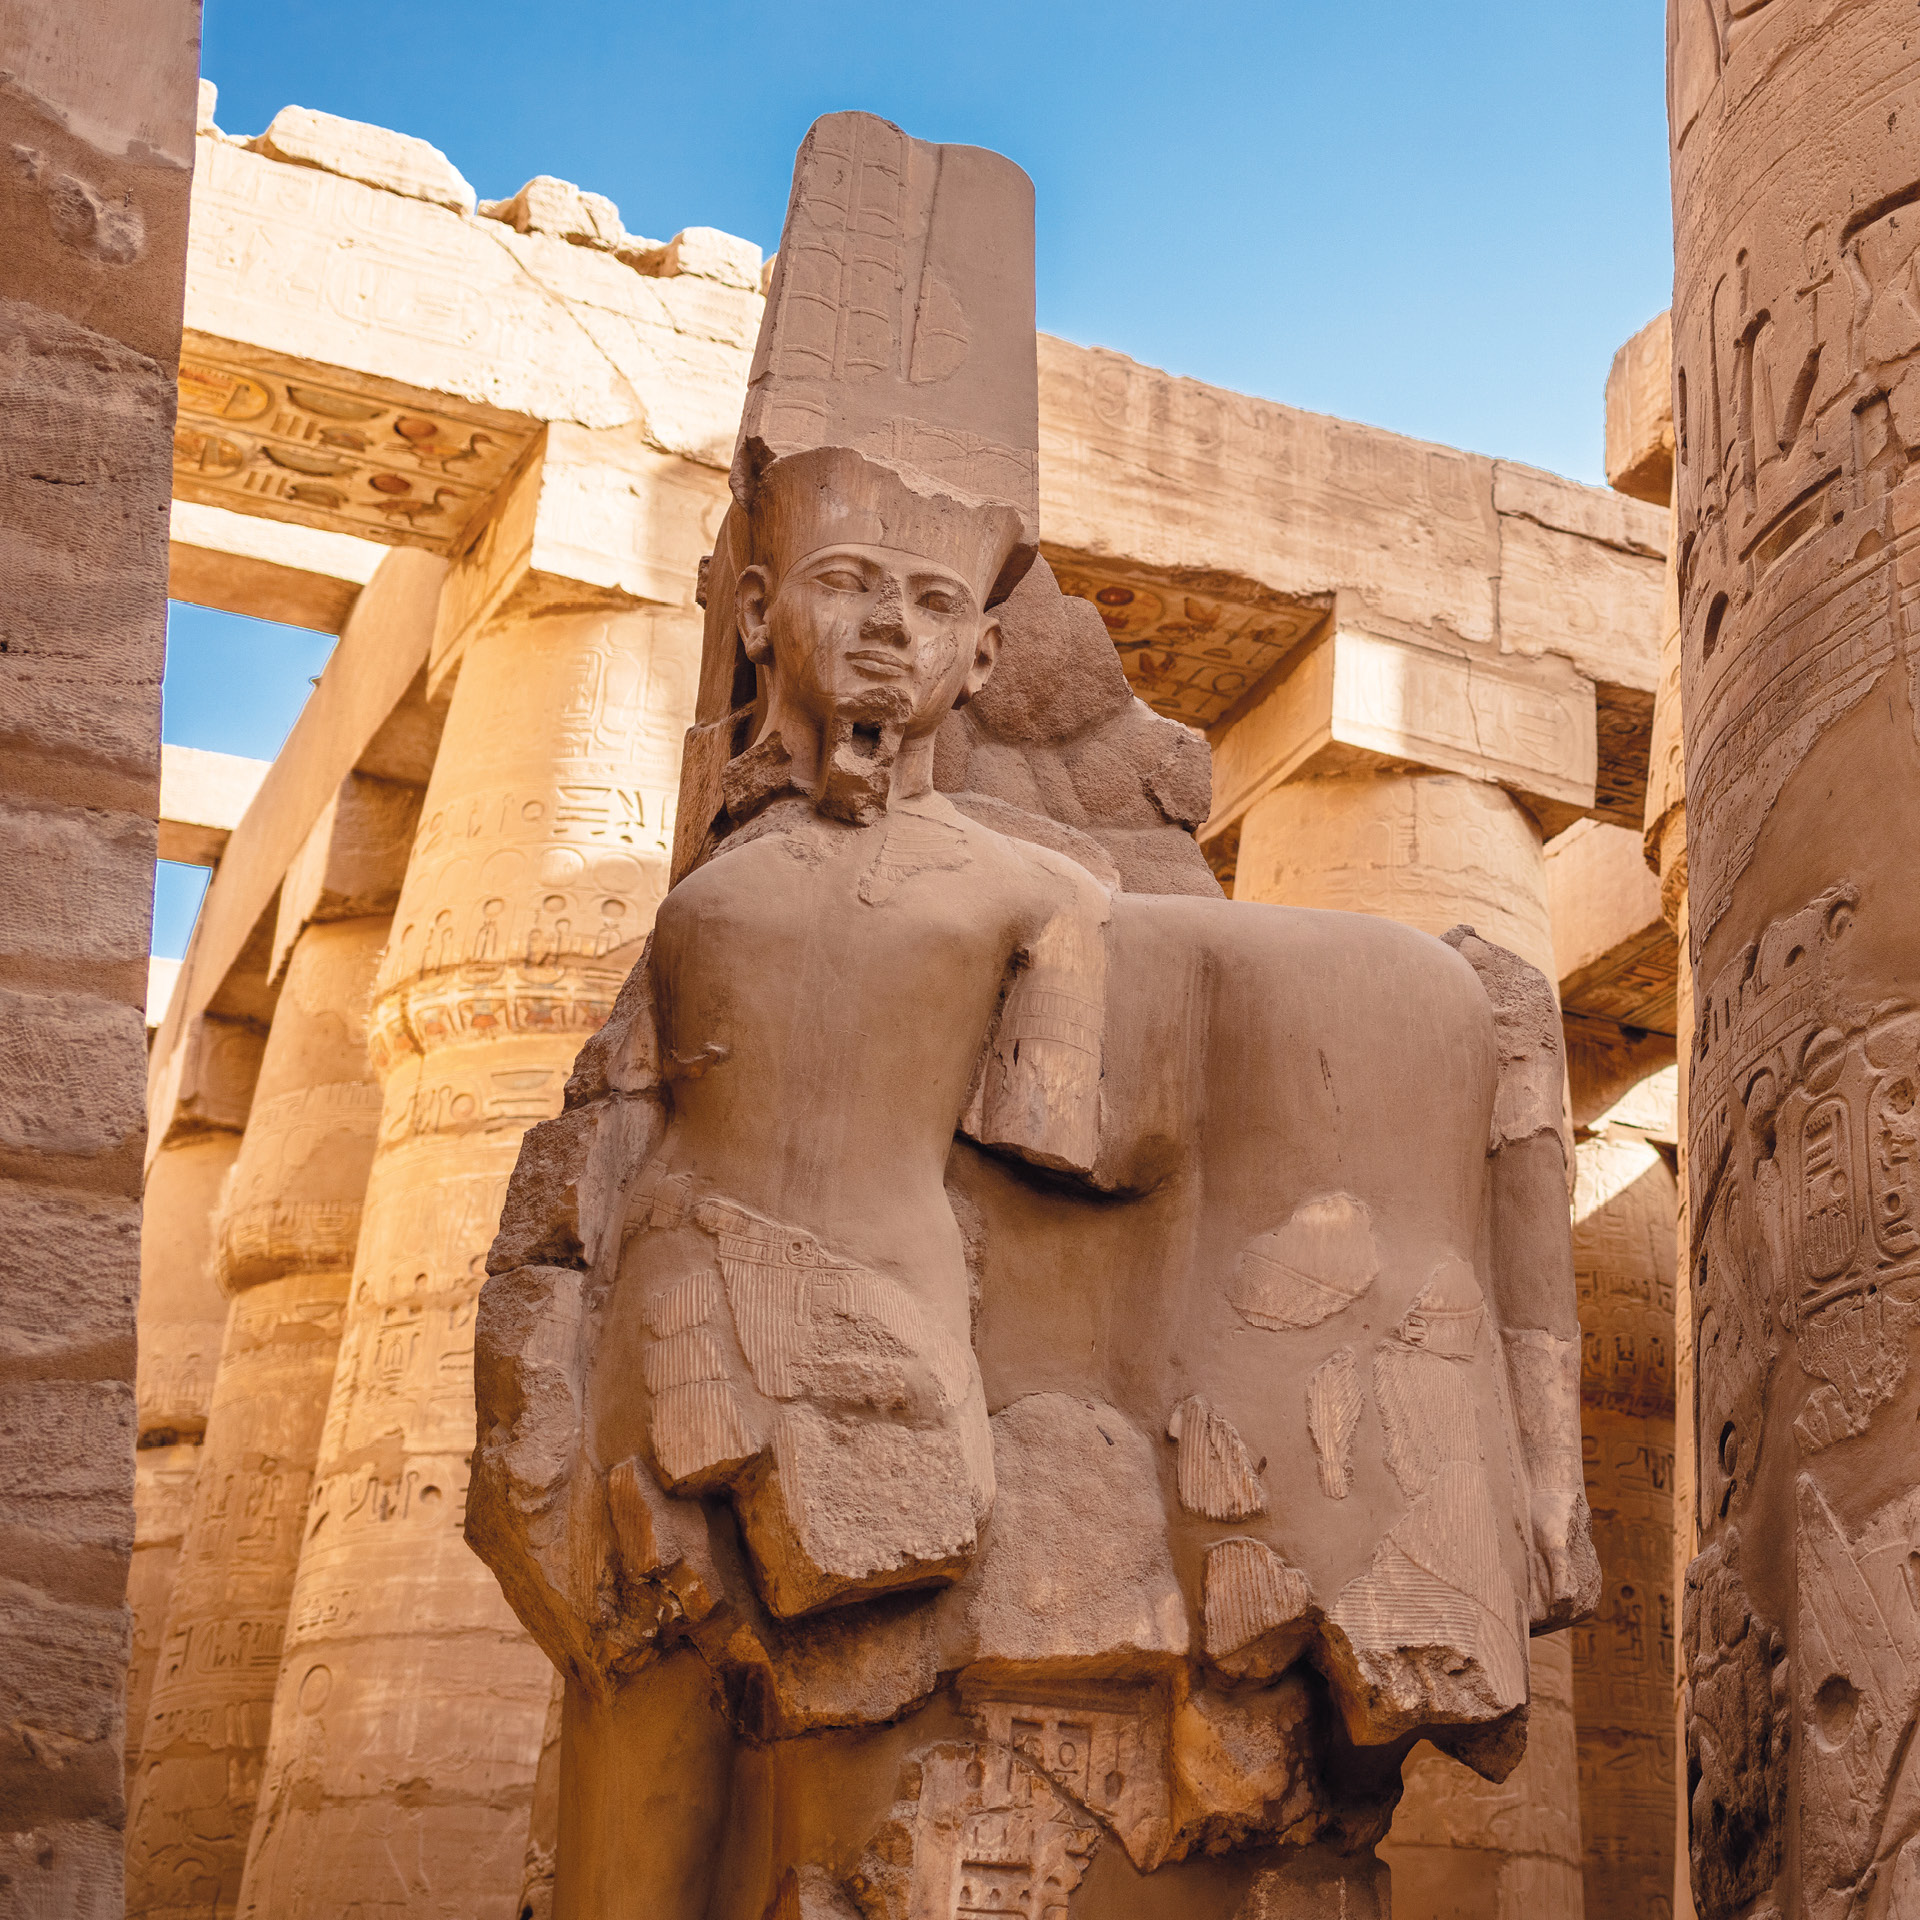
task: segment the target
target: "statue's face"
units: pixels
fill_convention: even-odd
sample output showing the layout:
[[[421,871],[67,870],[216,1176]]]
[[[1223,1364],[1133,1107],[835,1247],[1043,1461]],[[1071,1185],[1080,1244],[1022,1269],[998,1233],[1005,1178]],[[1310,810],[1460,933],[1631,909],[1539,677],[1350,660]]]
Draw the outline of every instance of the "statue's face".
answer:
[[[998,622],[984,612],[975,589],[959,574],[931,558],[887,547],[848,544],[823,547],[792,565],[774,589],[763,566],[745,569],[739,583],[739,619],[750,659],[772,667],[780,698],[825,723],[850,703],[884,689],[898,692],[908,736],[933,730],[950,709],[983,687],[992,669],[1000,641]]]

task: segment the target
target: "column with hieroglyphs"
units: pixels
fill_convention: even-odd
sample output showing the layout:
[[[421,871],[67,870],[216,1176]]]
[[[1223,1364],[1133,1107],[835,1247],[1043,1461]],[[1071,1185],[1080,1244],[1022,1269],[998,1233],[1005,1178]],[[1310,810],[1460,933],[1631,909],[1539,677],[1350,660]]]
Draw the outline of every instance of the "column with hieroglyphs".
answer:
[[[232,1300],[129,1808],[128,1912],[155,1920],[231,1910],[238,1894],[315,1457],[333,1375],[380,1102],[366,1047],[369,998],[418,813],[418,788],[351,775],[325,810],[282,886],[271,972],[283,976],[244,1138],[218,1219],[217,1270]]]
[[[1587,1911],[1616,1920],[1665,1920],[1671,1896],[1676,1748],[1671,1709],[1677,1618],[1673,1566],[1673,1383],[1675,1179],[1668,1157],[1674,1134],[1674,1068],[1653,1075],[1597,1120],[1575,1147],[1574,1248],[1584,1349],[1582,1380],[1586,1488],[1604,1585],[1597,1616],[1572,1631]]]
[[[488,1920],[515,1912],[551,1674],[460,1531],[473,1431],[472,1318],[485,1258],[524,1128],[557,1112],[575,1052],[608,1013],[665,891],[681,739],[692,712],[701,633],[689,591],[726,499],[721,475],[638,447],[627,437],[554,431],[445,590],[433,672],[458,676],[372,1008],[372,1052],[384,1096],[358,1254],[292,1605],[239,1912],[279,1920],[422,1902]],[[603,569],[582,567],[610,524],[629,537]]]
[[[182,1054],[170,1105],[171,1124],[150,1156],[143,1193],[136,1391],[138,1426],[135,1499],[136,1529],[128,1585],[133,1617],[133,1653],[129,1676],[127,1758],[130,1778],[155,1673],[212,1395],[227,1308],[216,1270],[215,1221],[223,1188],[240,1149],[265,1038],[261,1022],[243,1014],[200,1016]]]
[[[1819,1920],[1920,1911],[1920,1592],[1914,1435],[1920,1404],[1920,913],[1911,824],[1920,814],[1920,710],[1913,665],[1920,620],[1920,221],[1920,37],[1896,0],[1835,0],[1816,12],[1771,1],[1731,11],[1675,8],[1669,40],[1676,277],[1673,322],[1680,653],[1686,773],[1685,890],[1695,1018],[1687,1096],[1698,1535],[1684,1600],[1692,1893],[1701,1920],[1774,1910]]]
[[[1240,832],[1234,897],[1381,914],[1438,934],[1463,921],[1554,977],[1542,834],[1535,816],[1499,783],[1463,772],[1408,771],[1367,761],[1423,759],[1417,737],[1390,737],[1408,719],[1409,703],[1377,696],[1402,684],[1401,650],[1364,636],[1337,632],[1248,721],[1274,740],[1296,734],[1325,760],[1329,733],[1349,769],[1275,784],[1244,811]],[[1489,1912],[1504,1920],[1581,1920],[1581,1838],[1569,1636],[1559,1632],[1532,1641],[1533,1686],[1526,1756],[1505,1783],[1495,1787],[1423,1743],[1405,1763],[1405,1795],[1382,1854],[1392,1868],[1398,1920],[1437,1920],[1452,1913]],[[1563,699],[1550,668],[1537,695],[1515,682],[1552,717],[1573,751],[1521,773],[1531,789],[1573,784],[1592,763],[1591,706]],[[1216,760],[1230,784],[1255,757],[1276,762],[1272,746],[1229,738],[1215,740]],[[1491,751],[1520,759],[1526,748],[1494,735]]]

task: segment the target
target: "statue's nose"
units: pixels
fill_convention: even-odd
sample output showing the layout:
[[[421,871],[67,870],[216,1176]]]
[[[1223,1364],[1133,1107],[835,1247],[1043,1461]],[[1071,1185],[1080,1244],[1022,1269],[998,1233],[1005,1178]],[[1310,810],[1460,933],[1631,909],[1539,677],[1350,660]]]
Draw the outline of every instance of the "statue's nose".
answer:
[[[882,582],[860,630],[862,639],[886,641],[903,645],[908,637],[904,617],[904,598],[899,582],[887,576]]]

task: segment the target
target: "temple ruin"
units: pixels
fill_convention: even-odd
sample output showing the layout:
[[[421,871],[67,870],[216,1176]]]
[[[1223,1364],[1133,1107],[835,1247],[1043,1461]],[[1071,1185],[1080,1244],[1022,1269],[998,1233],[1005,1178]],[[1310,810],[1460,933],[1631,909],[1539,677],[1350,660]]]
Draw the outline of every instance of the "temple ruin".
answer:
[[[1604,404],[1608,489],[1184,380],[1042,334],[961,239],[915,268],[917,330],[853,339],[873,311],[711,228],[647,239],[643,212],[546,175],[481,203],[447,156],[405,133],[289,105],[254,133],[222,130],[192,14],[86,3],[84,59],[47,10],[27,8],[0,110],[0,737],[14,878],[0,951],[0,1913],[320,1920],[337,1913],[613,1920],[639,1858],[624,1835],[716,1823],[711,1846],[756,1856],[688,1913],[1358,1915],[1384,1920],[1899,1920],[1918,1912],[1909,472],[1920,59],[1887,0],[1674,0],[1669,39],[1677,266],[1673,315],[1622,345]],[[800,1459],[740,1424],[813,1408],[735,1298],[740,1269],[872,1277],[819,1224],[634,1179],[675,1084],[689,1112],[730,1050],[634,1012],[657,912],[688,875],[747,872],[806,771],[755,756],[775,669],[734,648],[761,469],[853,451],[817,485],[897,526],[926,472],[997,530],[977,589],[1004,632],[989,689],[923,745],[926,834],[1041,849],[1020,857],[1062,926],[1006,977],[1113,1007],[1091,1107],[1004,986],[946,1186],[980,1437],[909,1544],[839,1560],[806,1531]],[[1159,1360],[1043,1379],[1025,1356],[1080,1324],[1020,1318],[1017,1235],[1082,1234],[1112,1275],[1171,1186],[1119,1161],[1133,1049],[1201,1076],[1162,1142],[1232,1106],[1266,1047],[1244,1001],[1238,1061],[1194,1011],[1264,965],[1240,909],[1335,909],[1445,937],[1487,986],[1502,1052],[1489,1178],[1551,1139],[1562,1156],[1594,1597],[1535,1595],[1506,1669],[1475,1639],[1453,1670],[1493,1674],[1472,1712],[1401,1716],[1403,1794],[1327,1756],[1340,1649],[1369,1644],[1314,1556],[1267,1539],[1298,1482],[1332,1539],[1395,1466],[1391,1372],[1440,1383],[1547,1323],[1502,1320],[1496,1282],[1436,1278],[1378,1336],[1386,1362],[1313,1347],[1297,1458],[1196,1359],[1149,1421],[1128,1398]],[[339,637],[271,765],[159,749],[165,599]],[[659,1437],[584,1475],[555,1439],[580,1327],[689,1408],[684,1460]],[[840,128],[822,151],[889,203],[797,191],[784,250],[853,258],[952,152]],[[631,1241],[716,1247],[743,1361],[688,1360],[721,1280],[647,1296],[630,1352],[595,1318]],[[1381,928],[1311,1055],[1330,1092],[1364,1079],[1366,1047],[1484,1018],[1439,1010],[1455,957],[1402,1032]],[[1373,1283],[1328,1280],[1394,1187],[1282,1208],[1259,1247],[1326,1316]],[[810,807],[881,834],[899,716],[821,750]],[[1070,984],[1109,909],[1145,897],[1156,939],[1232,959]],[[178,969],[148,985],[145,892],[156,855],[212,869]],[[1045,1551],[1163,1607],[1044,1609]],[[1298,1355],[1312,1314],[1236,1296],[1234,1336]],[[980,1880],[929,1893],[936,1830],[973,1834]],[[794,1835],[878,1795],[830,1874]],[[926,845],[860,881],[863,912],[932,869]],[[905,352],[885,448],[857,382]],[[1018,232],[1018,188],[989,171],[965,189]],[[998,378],[935,417],[978,341]],[[1208,1202],[1210,1226],[1259,1183],[1251,1157]]]

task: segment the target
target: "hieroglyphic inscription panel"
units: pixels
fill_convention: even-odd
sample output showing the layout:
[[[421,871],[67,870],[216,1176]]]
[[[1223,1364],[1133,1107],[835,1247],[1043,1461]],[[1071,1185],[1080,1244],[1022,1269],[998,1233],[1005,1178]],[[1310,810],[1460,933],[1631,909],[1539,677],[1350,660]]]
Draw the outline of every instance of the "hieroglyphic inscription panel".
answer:
[[[175,491],[183,498],[397,545],[418,545],[443,554],[456,550],[477,514],[528,448],[537,428],[487,409],[450,407],[437,395],[408,396],[272,363],[217,341],[191,336],[180,365],[180,408],[174,443]]]

